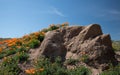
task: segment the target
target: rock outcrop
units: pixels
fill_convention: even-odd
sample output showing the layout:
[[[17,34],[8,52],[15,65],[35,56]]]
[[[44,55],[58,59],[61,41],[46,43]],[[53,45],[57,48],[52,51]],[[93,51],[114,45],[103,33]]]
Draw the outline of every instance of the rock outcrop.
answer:
[[[73,59],[78,59],[82,60],[83,58],[86,59],[85,63],[90,66],[97,68],[102,68],[103,70],[107,68],[108,63],[113,63],[113,65],[116,61],[115,57],[114,56],[115,54],[113,50],[112,51],[112,46],[111,39],[109,34],[103,34],[101,29],[100,25],[96,24],[90,24],[92,25],[84,26],[77,26],[65,27],[52,31],[47,32],[45,38],[41,44],[40,48],[40,54],[44,55],[45,57],[49,57],[54,59],[55,57],[60,56],[61,56],[63,60],[72,58]]]

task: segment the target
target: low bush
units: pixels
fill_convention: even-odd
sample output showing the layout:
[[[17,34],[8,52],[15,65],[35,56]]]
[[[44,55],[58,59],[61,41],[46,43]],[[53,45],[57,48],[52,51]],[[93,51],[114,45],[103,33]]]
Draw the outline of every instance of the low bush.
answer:
[[[104,71],[99,75],[120,75],[120,64],[117,66],[113,67],[113,66],[109,69],[105,71]]]
[[[66,65],[74,65],[78,63],[80,61],[77,59],[67,59],[65,62]]]
[[[30,44],[28,44],[30,48],[35,48],[39,46],[40,42],[39,40],[33,39],[28,43]]]
[[[16,61],[23,62],[27,61],[29,57],[28,53],[27,53],[23,51],[24,52],[20,52],[16,53],[17,54],[13,57]]]
[[[2,59],[5,55],[6,54],[2,53],[0,55],[0,59]]]
[[[5,52],[5,56],[7,56],[12,55],[16,53],[16,50],[8,50]]]
[[[59,28],[57,25],[52,25],[48,28],[48,32],[49,31],[55,30]]]
[[[74,69],[69,70],[62,64],[61,59],[60,57],[57,57],[55,61],[56,62],[51,62],[50,59],[45,58],[41,58],[37,61],[35,61],[35,66],[37,66],[33,69],[26,70],[29,74],[29,75],[33,74],[31,75],[90,75],[91,73],[91,71],[87,68],[83,66],[78,67]],[[31,71],[33,72],[30,72]]]
[[[25,46],[21,46],[20,48],[16,49],[16,52],[24,52],[22,51],[26,52],[30,49]]]
[[[17,63],[13,58],[9,57],[4,57],[4,59],[2,63],[0,63],[0,75],[20,75],[18,74],[22,71],[21,70],[18,65],[18,61]]]
[[[120,51],[120,41],[113,41],[112,44],[113,50],[118,51]]]
[[[80,59],[82,62],[87,63],[89,59],[89,56],[86,54],[82,55],[82,57]]]
[[[91,75],[91,71],[87,68],[83,66],[79,66],[81,67],[78,67],[74,69],[68,71],[68,75]]]
[[[38,39],[41,43],[43,41],[45,36],[43,35],[39,35]]]

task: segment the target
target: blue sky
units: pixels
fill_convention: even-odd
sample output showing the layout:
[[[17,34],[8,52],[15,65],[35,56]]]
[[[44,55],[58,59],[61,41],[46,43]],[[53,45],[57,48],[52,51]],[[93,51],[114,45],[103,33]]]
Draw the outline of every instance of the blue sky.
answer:
[[[69,22],[70,25],[88,25],[92,23],[96,23],[100,24],[102,28],[104,33],[107,34],[107,33],[111,34],[112,39],[115,40],[120,40],[120,0],[0,0],[0,37],[6,38],[7,37],[20,37],[26,34],[28,34],[32,32],[39,31],[40,29],[48,27],[51,24],[60,24],[64,22]]]

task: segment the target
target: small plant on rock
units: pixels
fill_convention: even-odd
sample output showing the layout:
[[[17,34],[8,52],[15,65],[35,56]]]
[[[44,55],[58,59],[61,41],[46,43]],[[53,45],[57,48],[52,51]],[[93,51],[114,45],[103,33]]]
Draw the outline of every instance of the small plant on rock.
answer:
[[[65,62],[66,65],[74,65],[78,63],[80,61],[77,59],[67,59]]]
[[[83,56],[79,59],[82,61],[86,63],[88,62],[89,58],[90,57],[86,54],[82,55]]]

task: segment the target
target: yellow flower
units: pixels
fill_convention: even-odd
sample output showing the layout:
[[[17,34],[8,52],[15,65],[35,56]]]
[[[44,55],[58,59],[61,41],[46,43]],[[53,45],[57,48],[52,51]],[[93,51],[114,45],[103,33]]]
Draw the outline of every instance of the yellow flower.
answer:
[[[4,43],[0,41],[0,44],[2,44]]]
[[[36,69],[32,68],[24,71],[26,72],[24,73],[29,74],[35,74],[35,70]]]
[[[44,68],[40,68],[39,70],[40,72],[44,71]]]
[[[25,47],[28,49],[29,49],[29,47]]]
[[[31,74],[30,70],[25,70],[25,73],[30,74]]]
[[[66,26],[70,25],[68,24],[70,23],[66,22],[62,24],[63,27]]]
[[[3,49],[1,47],[0,49],[0,53],[1,53]]]
[[[8,44],[8,47],[12,46],[14,44],[9,43],[11,44]]]
[[[35,36],[39,36],[39,32],[35,32],[34,34]]]
[[[17,48],[20,48],[22,46],[17,46]]]
[[[44,71],[44,68],[37,69],[33,68],[25,70],[25,73],[28,74],[35,74],[36,72],[40,72]]]

